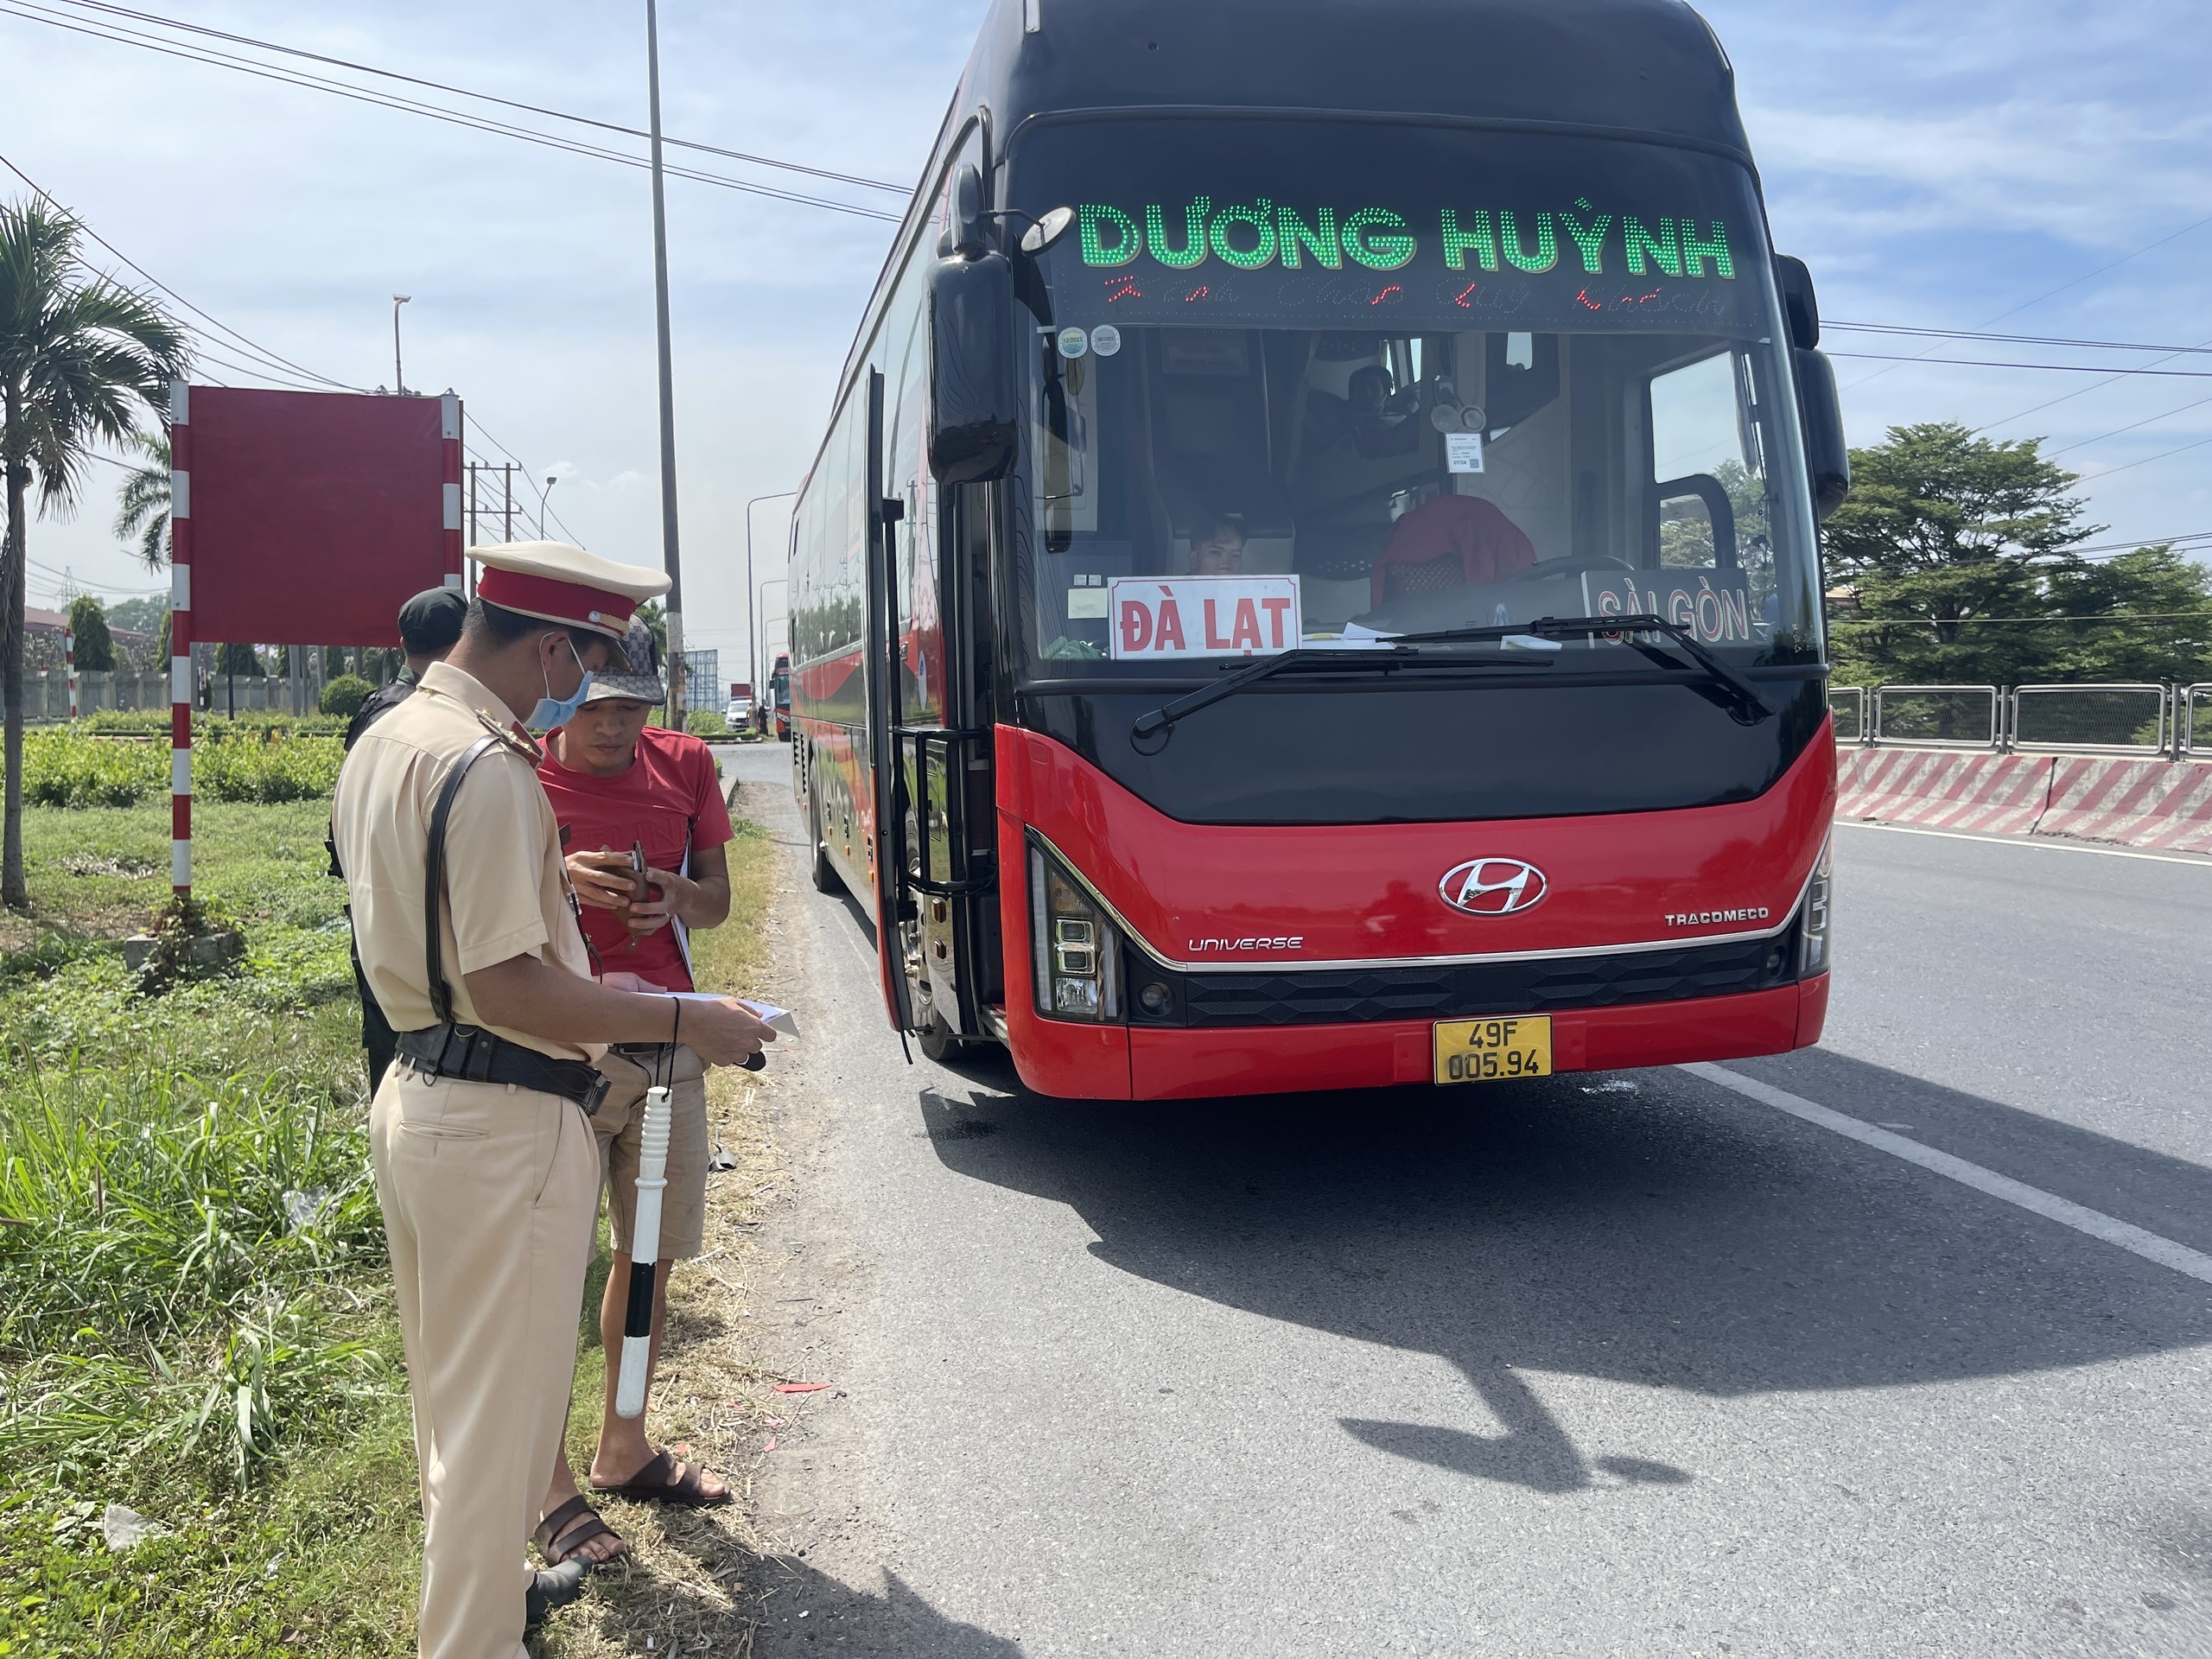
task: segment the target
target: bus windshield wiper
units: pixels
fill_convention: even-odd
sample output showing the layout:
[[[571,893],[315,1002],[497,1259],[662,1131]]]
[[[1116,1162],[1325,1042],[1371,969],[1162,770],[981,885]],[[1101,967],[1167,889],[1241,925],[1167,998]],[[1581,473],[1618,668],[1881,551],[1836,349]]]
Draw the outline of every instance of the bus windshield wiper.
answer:
[[[1171,731],[1179,721],[1294,664],[1325,662],[1341,669],[1395,669],[1405,665],[1395,648],[1402,641],[1384,635],[1365,650],[1348,650],[1339,646],[1300,648],[1262,659],[1217,682],[1137,717],[1130,729],[1132,741],[1141,741]],[[1550,658],[1502,659],[1497,665],[1533,668],[1550,666]],[[1506,634],[1534,631],[1516,628],[1501,631]]]
[[[1713,654],[1689,629],[1649,612],[1561,619],[1548,616],[1528,623],[1384,636],[1392,645],[1467,643],[1506,639],[1520,634],[1541,639],[1557,634],[1621,634],[1623,642],[1655,661],[1670,667],[1681,666],[1681,660],[1645,634],[1660,634],[1673,643],[1704,673],[1726,711],[1740,724],[1753,725],[1770,718],[1772,713],[1750,682]]]

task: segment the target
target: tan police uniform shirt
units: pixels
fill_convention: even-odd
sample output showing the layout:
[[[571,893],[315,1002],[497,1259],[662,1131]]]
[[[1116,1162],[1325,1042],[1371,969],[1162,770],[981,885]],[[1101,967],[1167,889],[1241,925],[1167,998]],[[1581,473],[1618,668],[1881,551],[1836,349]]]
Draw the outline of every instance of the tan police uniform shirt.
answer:
[[[417,690],[364,733],[344,763],[335,793],[332,826],[340,861],[346,875],[361,964],[369,985],[396,1032],[422,1029],[438,1023],[426,982],[423,899],[429,821],[443,785],[467,751],[488,733],[503,741],[469,769],[447,825],[441,957],[455,1019],[558,1058],[597,1060],[603,1045],[558,1042],[479,1020],[462,976],[518,956],[531,955],[584,978],[592,972],[569,904],[556,817],[537,776],[534,747],[516,731],[514,713],[472,676],[442,662],[425,670]]]

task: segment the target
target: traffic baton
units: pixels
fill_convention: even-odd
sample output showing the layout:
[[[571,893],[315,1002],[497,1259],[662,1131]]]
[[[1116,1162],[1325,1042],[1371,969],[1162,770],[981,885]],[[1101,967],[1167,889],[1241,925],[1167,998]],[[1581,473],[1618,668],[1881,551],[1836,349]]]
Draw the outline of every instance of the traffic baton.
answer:
[[[625,1420],[639,1418],[645,1408],[657,1268],[666,1158],[671,1132],[671,1090],[657,1084],[647,1090],[643,1117],[630,1273],[615,1409]]]

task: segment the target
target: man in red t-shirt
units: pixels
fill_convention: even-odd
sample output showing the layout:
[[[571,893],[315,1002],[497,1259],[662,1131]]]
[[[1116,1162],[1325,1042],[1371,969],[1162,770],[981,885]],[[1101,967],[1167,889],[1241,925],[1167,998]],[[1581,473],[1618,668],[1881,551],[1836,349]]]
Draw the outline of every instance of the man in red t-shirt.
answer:
[[[634,990],[693,991],[686,935],[725,921],[731,904],[725,844],[734,836],[715,761],[705,743],[685,734],[645,725],[656,705],[666,701],[656,643],[643,623],[633,621],[626,649],[636,673],[596,675],[575,717],[548,738],[539,775],[561,829],[569,879],[582,907],[579,918],[595,973],[607,984]],[[651,1446],[642,1418],[625,1420],[613,1408],[626,1307],[645,1093],[657,1082],[671,1086],[672,1110],[658,1255],[664,1265],[701,1253],[710,1141],[701,1058],[686,1045],[614,1045],[600,1064],[613,1084],[594,1119],[607,1178],[613,1261],[600,1311],[607,1369],[601,1429],[588,1476],[595,1490],[639,1500],[699,1507],[728,1502],[728,1487],[710,1471]],[[553,1471],[537,1541],[551,1563],[577,1554],[603,1562],[626,1548],[581,1497],[564,1459]],[[667,1272],[656,1276],[651,1358],[656,1363],[664,1317]],[[632,853],[644,852],[645,896],[639,897]]]

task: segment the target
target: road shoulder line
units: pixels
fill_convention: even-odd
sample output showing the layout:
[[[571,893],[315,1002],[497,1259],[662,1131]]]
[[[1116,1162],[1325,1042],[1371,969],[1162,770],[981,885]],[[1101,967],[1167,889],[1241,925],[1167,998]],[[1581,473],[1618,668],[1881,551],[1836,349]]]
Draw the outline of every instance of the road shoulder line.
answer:
[[[1710,1063],[1691,1063],[1679,1068],[1707,1082],[1902,1160],[2208,1284],[2212,1284],[2212,1256],[2136,1226],[1755,1079]]]
[[[1840,817],[1834,820],[1838,827],[1860,828],[1886,832],[1995,845],[2019,847],[2212,868],[2212,857],[2183,854],[2166,854],[2057,839],[2052,836],[1990,834],[1945,830]]]

